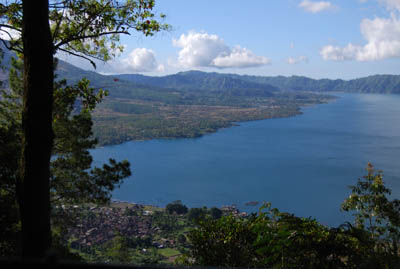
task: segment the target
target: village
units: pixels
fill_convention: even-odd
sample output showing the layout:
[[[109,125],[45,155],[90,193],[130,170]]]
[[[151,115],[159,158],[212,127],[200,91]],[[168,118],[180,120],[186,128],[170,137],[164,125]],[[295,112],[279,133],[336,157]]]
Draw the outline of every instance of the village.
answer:
[[[60,205],[57,210],[68,212],[70,216],[74,216],[72,220],[75,225],[69,227],[65,236],[68,240],[69,247],[80,254],[88,253],[92,256],[104,246],[104,249],[109,248],[111,243],[118,236],[131,242],[126,246],[141,254],[145,254],[149,251],[161,253],[160,257],[165,258],[165,260],[171,262],[178,256],[190,248],[190,243],[187,239],[187,233],[196,226],[194,222],[190,221],[186,215],[182,214],[169,214],[164,208],[117,201],[113,201],[110,205],[105,206],[93,205]],[[244,212],[239,212],[235,205],[225,206],[220,208],[223,215],[233,215],[239,217],[244,217],[248,215]]]

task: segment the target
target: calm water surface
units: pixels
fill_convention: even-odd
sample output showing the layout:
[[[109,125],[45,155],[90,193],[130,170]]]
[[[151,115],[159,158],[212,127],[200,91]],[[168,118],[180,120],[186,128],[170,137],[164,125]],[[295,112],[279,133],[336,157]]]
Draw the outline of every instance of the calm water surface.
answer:
[[[133,176],[125,181],[120,188],[113,193],[113,199],[163,206],[174,200],[181,200],[190,207],[217,206],[236,204],[240,210],[255,211],[259,207],[249,207],[244,204],[250,201],[270,201],[275,208],[305,217],[312,216],[324,224],[336,226],[351,218],[340,211],[340,204],[350,193],[347,186],[356,183],[356,179],[364,175],[367,162],[373,163],[375,167],[384,170],[385,182],[393,191],[393,198],[400,198],[400,95],[336,94],[342,98],[328,104],[314,106],[302,109],[305,114],[291,118],[273,119],[242,123],[237,127],[230,128],[196,139],[160,140],[127,143],[97,149],[92,152],[97,166],[109,158],[120,160],[126,159],[131,162]]]

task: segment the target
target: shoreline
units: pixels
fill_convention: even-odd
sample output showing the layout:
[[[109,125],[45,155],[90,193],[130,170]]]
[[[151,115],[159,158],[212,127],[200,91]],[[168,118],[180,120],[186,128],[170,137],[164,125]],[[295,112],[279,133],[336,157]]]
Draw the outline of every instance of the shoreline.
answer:
[[[206,135],[214,134],[221,130],[234,127],[240,126],[241,123],[251,122],[256,121],[274,119],[278,119],[295,117],[304,114],[302,110],[303,108],[307,108],[319,105],[327,104],[341,97],[330,95],[328,99],[328,97],[324,99],[319,103],[307,104],[302,105],[297,107],[295,112],[290,112],[286,115],[273,115],[257,117],[248,120],[228,121],[226,126],[217,127],[212,130],[206,131],[203,133],[196,134],[195,136],[165,136],[145,138],[132,139],[128,139],[124,141],[117,143],[109,143],[99,144],[95,149],[104,147],[121,145],[127,142],[141,142],[155,140],[166,140],[189,139],[193,139],[200,138]]]

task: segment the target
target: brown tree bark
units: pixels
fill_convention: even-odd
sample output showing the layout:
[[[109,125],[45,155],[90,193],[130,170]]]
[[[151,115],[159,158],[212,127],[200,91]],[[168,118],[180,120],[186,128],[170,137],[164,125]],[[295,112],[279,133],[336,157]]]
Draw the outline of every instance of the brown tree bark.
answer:
[[[53,88],[54,75],[53,70],[53,47],[49,23],[48,0],[23,0],[23,19],[22,32],[24,59],[24,89],[22,122],[23,128],[23,138],[21,166],[21,180],[18,193],[20,204],[20,210],[22,225],[22,256],[26,258],[43,258],[51,245],[50,215],[49,180],[50,159],[53,142],[52,120]]]

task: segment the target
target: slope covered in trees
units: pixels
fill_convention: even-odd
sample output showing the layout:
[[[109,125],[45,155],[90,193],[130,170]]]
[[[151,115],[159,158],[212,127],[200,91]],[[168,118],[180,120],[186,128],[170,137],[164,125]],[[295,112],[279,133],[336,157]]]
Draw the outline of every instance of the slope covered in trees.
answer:
[[[277,89],[287,91],[318,91],[323,92],[340,91],[349,92],[372,93],[400,93],[400,75],[376,75],[349,80],[335,79],[337,80],[327,79],[315,79],[299,76],[293,76],[289,77],[281,76],[270,77],[266,76],[256,76],[229,74],[213,73],[209,73],[197,71],[188,71],[162,77],[154,77],[139,75],[133,75],[129,74],[123,75],[118,75],[117,77],[134,82],[150,85],[159,86],[170,88],[210,89],[211,89],[223,81],[228,81],[232,83],[231,86],[233,88],[237,87],[241,88],[248,83],[247,88],[261,88],[265,87],[272,91]]]
[[[54,139],[53,120],[54,92],[54,55],[60,51],[87,60],[95,67],[94,59],[105,61],[110,60],[118,50],[122,52],[123,48],[119,43],[121,34],[130,34],[130,30],[140,32],[147,36],[170,27],[159,22],[152,11],[155,4],[153,0],[127,1],[120,3],[116,1],[76,1],[72,0],[62,1],[51,1],[47,0],[33,1],[21,0],[23,1],[6,1],[0,4],[0,11],[1,31],[8,37],[9,41],[0,40],[6,48],[19,54],[23,62],[23,88],[21,125],[22,129],[21,153],[19,162],[16,192],[21,222],[22,240],[22,257],[29,258],[43,258],[51,246],[52,240],[50,225],[50,164]],[[166,17],[161,14],[160,19]]]
[[[317,95],[316,93],[323,92],[327,93],[335,91],[379,93],[399,93],[400,76],[386,75],[379,75],[346,81],[325,79],[317,80],[299,76],[285,77],[281,76],[269,77],[214,73],[195,71],[182,72],[172,75],[160,77],[154,77],[135,74],[115,75],[106,76],[93,71],[84,70],[60,60],[56,72],[59,78],[66,78],[68,82],[72,84],[77,82],[83,77],[87,78],[95,89],[105,89],[109,91],[109,95],[97,108],[93,113],[94,127],[94,133],[101,145],[120,143],[129,140],[161,138],[197,137],[207,133],[214,132],[220,128],[228,127],[237,124],[235,122],[293,116],[301,113],[300,108],[305,105],[324,103],[329,100],[328,96]],[[5,59],[11,57],[5,53]]]

